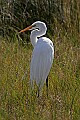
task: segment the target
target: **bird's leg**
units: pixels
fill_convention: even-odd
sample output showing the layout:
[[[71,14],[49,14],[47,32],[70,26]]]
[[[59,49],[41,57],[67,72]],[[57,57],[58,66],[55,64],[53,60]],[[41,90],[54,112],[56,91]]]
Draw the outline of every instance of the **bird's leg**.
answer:
[[[48,95],[48,76],[46,79],[46,87],[47,97]]]
[[[30,85],[33,90],[34,88],[34,80],[33,82],[30,78]]]
[[[38,86],[38,96],[36,97],[39,97],[39,93],[40,91]]]
[[[41,85],[37,86],[37,97],[41,96],[40,95],[40,86]]]

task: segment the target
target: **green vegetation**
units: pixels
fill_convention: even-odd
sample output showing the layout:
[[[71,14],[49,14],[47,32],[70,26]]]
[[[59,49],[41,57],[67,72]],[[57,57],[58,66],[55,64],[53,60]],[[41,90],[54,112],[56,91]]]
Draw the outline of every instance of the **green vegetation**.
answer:
[[[32,51],[32,49],[31,44],[27,44],[24,46],[20,45],[18,41],[14,42],[8,42],[2,38],[1,37],[0,44],[0,119],[3,120],[49,120],[47,119],[54,120],[79,120],[80,118],[80,84],[79,65],[80,67],[79,58],[79,48],[73,45],[71,41],[64,36],[62,35],[59,37],[55,35],[53,40],[55,45],[55,57],[52,68],[49,75],[49,95],[47,99],[45,84],[42,90],[42,95],[38,98],[37,99],[36,90],[36,85],[33,94],[30,89],[29,76],[30,72],[30,62]]]
[[[0,36],[0,120],[79,120],[80,118],[80,12],[79,14],[80,8],[79,9],[80,2],[77,0],[70,0],[70,2],[65,0],[56,0],[57,9],[56,9],[54,13],[53,12],[53,11],[55,7],[50,7],[54,5],[54,0],[47,0],[48,4],[44,4],[43,10],[44,14],[40,12],[41,8],[40,5],[44,3],[42,1],[39,5],[40,1],[38,0],[30,0],[30,3],[23,4],[21,4],[22,0],[18,1],[18,0],[13,1],[11,0],[14,4],[8,4],[9,1],[7,2],[3,0],[0,0],[1,10],[1,16],[0,14],[1,20],[0,19],[1,24],[0,29],[1,29]],[[49,76],[49,94],[47,98],[46,91],[46,87],[45,83],[40,96],[39,99],[36,94],[37,90],[37,86],[35,84],[34,89],[35,87],[34,91],[31,90],[30,85],[30,64],[32,52],[33,48],[30,42],[29,37],[30,33],[28,32],[20,35],[16,33],[19,30],[35,21],[36,20],[41,20],[47,23],[48,29],[47,36],[53,41],[55,48],[55,55],[54,60]],[[24,14],[23,13],[24,8],[26,8],[26,4],[28,4],[30,8],[25,9]],[[22,6],[23,10],[22,8],[19,15],[18,13],[19,11]],[[35,11],[35,7],[37,3],[38,8],[37,6],[36,8],[36,14]],[[28,16],[26,22],[26,18],[27,14],[32,16]],[[15,11],[12,10],[14,10],[14,5],[15,5]],[[35,1],[36,4],[34,4]],[[17,9],[18,12],[16,12]],[[48,12],[45,11],[48,10]],[[38,19],[36,17],[37,15]],[[17,22],[14,21],[17,20]],[[32,7],[30,6],[33,5]]]

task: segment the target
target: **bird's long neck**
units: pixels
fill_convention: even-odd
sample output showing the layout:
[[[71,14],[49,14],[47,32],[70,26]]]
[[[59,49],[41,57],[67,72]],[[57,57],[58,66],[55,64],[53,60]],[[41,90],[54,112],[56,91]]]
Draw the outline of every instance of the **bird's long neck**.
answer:
[[[46,34],[46,32],[47,28],[44,26],[41,27],[41,28],[33,30],[31,33],[30,38],[31,42],[34,48],[37,43],[38,39],[38,37],[40,37]]]
[[[31,32],[30,39],[33,46],[34,48],[36,44],[38,40],[37,36],[38,37],[37,35],[38,31],[36,30],[34,30]]]

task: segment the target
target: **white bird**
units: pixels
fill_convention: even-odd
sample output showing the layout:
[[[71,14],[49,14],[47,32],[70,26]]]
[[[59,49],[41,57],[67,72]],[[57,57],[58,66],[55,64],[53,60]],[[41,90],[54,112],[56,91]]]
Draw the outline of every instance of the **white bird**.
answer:
[[[28,30],[32,30],[31,32],[30,39],[32,44],[34,48],[32,55],[31,64],[30,71],[30,75],[31,85],[33,85],[33,81],[35,80],[38,87],[38,92],[40,91],[44,84],[44,82],[46,82],[47,90],[48,88],[48,75],[50,71],[51,66],[52,66],[54,55],[54,48],[53,43],[49,38],[45,37],[42,36],[45,35],[47,30],[46,24],[45,23],[40,21],[37,21],[35,22],[30,26],[24,29],[19,32],[20,33],[24,32]]]

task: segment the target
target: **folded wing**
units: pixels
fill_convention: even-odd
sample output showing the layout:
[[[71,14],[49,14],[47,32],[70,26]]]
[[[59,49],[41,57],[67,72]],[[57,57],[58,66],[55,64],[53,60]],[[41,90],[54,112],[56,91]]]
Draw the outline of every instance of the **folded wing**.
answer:
[[[34,79],[35,80],[37,85],[38,85],[38,87],[42,88],[43,85],[49,73],[53,60],[54,55],[54,51],[53,46],[52,46],[49,44],[44,42],[42,43],[37,43],[37,44],[34,49],[33,51],[31,63],[30,74],[30,79],[32,83]]]

